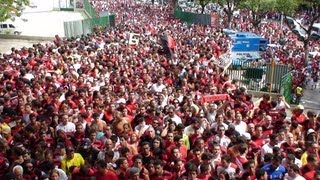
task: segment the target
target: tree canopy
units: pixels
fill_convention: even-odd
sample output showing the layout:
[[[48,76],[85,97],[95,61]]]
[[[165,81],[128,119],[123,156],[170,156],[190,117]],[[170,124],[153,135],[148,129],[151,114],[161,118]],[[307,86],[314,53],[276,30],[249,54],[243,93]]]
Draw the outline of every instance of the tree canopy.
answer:
[[[299,27],[293,27],[289,25],[288,26],[291,30],[300,31],[304,32],[306,34],[299,38],[303,41],[305,50],[305,59],[306,63],[308,61],[309,43],[312,40],[313,36],[312,31],[312,27],[316,22],[320,20],[320,0],[276,0],[277,6],[276,5],[276,10],[284,15],[284,18],[288,23],[287,16],[291,16],[295,19],[295,14],[299,14],[300,12],[300,7],[303,6],[309,10],[307,13],[308,18],[304,19],[306,22],[299,24]]]
[[[227,24],[228,28],[230,28],[233,15],[233,13],[235,10],[235,9],[239,8],[240,3],[245,0],[217,0],[217,2],[220,6],[225,7],[224,10],[227,16],[228,20]]]
[[[0,22],[2,22],[15,16],[20,16],[24,7],[25,6],[29,4],[29,0],[0,0]]]
[[[250,11],[251,11],[252,17],[252,21],[254,26],[256,27],[260,24],[262,19],[265,15],[267,13],[270,11],[274,10],[275,6],[276,0],[245,0],[240,3],[241,8],[244,8]]]

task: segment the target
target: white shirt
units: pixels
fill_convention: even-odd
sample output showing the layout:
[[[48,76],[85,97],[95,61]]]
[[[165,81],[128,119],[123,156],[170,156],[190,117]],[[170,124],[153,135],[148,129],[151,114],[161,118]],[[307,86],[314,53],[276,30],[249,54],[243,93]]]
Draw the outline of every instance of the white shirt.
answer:
[[[185,134],[190,137],[192,135],[196,133],[197,131],[197,134],[202,134],[204,130],[201,126],[198,130],[196,130],[192,127],[194,126],[192,125],[187,126],[184,130],[184,134]]]
[[[209,111],[207,114],[207,116],[206,116],[211,126],[215,121],[216,111],[215,111],[211,113]]]
[[[138,134],[139,134],[140,131],[141,133],[141,135],[145,133],[144,132],[149,128],[149,125],[143,124],[145,125],[140,125],[142,124],[138,125],[133,129],[135,129],[135,133]]]
[[[151,88],[151,91],[158,93],[161,93],[164,88],[166,88],[166,86],[162,84],[159,85],[158,83],[154,84],[153,84]]]
[[[302,163],[300,159],[296,158],[295,157],[294,164],[296,164],[300,169],[302,167]],[[286,159],[288,158],[285,158],[283,159],[281,164],[285,167],[287,167],[287,160]]]
[[[181,124],[182,124],[182,120],[181,119],[178,115],[174,114],[173,117],[172,117],[168,115],[164,116],[163,120],[164,119],[170,118],[174,123],[175,121],[176,125]]]
[[[240,122],[239,124],[235,123],[234,122],[235,128],[235,129],[238,133],[239,131],[240,136],[244,134],[246,132],[247,128],[247,124],[245,122],[241,121]]]
[[[287,172],[284,178],[284,180],[307,180],[305,178],[300,175],[298,175],[295,177],[290,177]]]
[[[226,149],[227,149],[229,144],[231,143],[231,140],[228,136],[224,135],[223,136],[223,137],[216,136],[216,139],[220,139],[219,140],[220,143],[219,143],[221,147],[225,148]]]
[[[264,159],[264,155],[268,153],[271,153],[272,155],[274,146],[272,146],[268,143],[266,144],[264,144],[261,149],[261,158],[262,162]]]
[[[64,126],[61,122],[56,128],[56,131],[61,130],[65,132],[66,133],[71,133],[76,131],[75,126],[75,124],[71,122],[67,122],[66,126],[65,124]]]
[[[217,173],[219,174],[224,171],[228,173],[231,179],[233,179],[236,173],[236,169],[234,165],[233,165],[231,162],[227,168],[221,167],[223,166],[218,166],[217,169]]]
[[[56,167],[55,169],[58,171],[59,175],[59,180],[68,180],[68,178],[66,174],[63,170]]]
[[[216,122],[212,124],[211,128],[213,128],[216,132],[218,127],[219,126],[217,122]],[[222,124],[225,128],[226,131],[228,129],[228,125],[226,123],[222,123]]]

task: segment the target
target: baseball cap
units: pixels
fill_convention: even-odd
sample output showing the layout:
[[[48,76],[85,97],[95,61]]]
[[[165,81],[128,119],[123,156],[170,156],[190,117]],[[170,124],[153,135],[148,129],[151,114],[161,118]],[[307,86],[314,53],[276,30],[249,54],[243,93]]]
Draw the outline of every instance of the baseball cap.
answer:
[[[316,131],[312,129],[308,129],[307,134],[308,135],[312,133],[316,133]]]
[[[302,105],[298,105],[297,104],[296,109],[303,110],[304,110],[304,106]]]
[[[83,144],[82,144],[84,149],[89,149],[91,145],[91,140],[88,138],[87,138],[83,140]]]
[[[251,134],[246,132],[247,133],[243,133],[243,137],[247,140],[251,140]]]

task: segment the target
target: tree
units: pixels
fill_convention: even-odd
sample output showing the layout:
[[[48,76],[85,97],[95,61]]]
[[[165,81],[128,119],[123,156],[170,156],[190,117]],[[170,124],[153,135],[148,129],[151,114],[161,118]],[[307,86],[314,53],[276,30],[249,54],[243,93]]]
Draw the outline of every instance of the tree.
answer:
[[[217,3],[222,7],[224,7],[224,12],[226,13],[227,17],[227,27],[229,28],[231,27],[231,23],[233,18],[233,14],[235,10],[235,9],[239,7],[241,1],[244,1],[242,0],[217,0]]]
[[[305,62],[306,65],[308,61],[309,51],[309,45],[311,40],[313,40],[312,26],[318,21],[320,20],[320,0],[276,0],[277,5],[276,6],[277,11],[282,14],[290,30],[294,32],[302,32],[299,38],[303,43],[304,44],[305,58],[304,56]],[[303,6],[309,9],[308,15],[309,17],[307,21],[307,25],[302,24],[297,21],[298,27],[295,27],[287,23],[289,23],[287,16],[291,16],[291,17],[295,18],[294,15],[299,13],[300,9],[298,8],[302,7]]]
[[[29,4],[29,0],[0,0],[0,22],[2,22],[15,16],[20,16],[23,10],[24,6],[28,5]]]
[[[250,11],[252,16],[252,23],[254,27],[258,28],[263,18],[266,14],[274,9],[276,1],[274,0],[246,0],[240,3],[242,4],[239,6]]]
[[[206,6],[213,0],[198,0],[198,2],[201,7],[201,14],[203,14]]]

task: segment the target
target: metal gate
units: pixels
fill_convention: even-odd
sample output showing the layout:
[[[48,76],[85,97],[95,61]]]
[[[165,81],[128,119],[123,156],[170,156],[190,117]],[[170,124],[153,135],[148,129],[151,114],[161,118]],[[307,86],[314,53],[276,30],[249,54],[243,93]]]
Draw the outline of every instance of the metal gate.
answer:
[[[273,67],[271,63],[266,63],[262,61],[245,61],[241,64],[231,65],[225,72],[229,74],[231,79],[236,79],[239,81],[240,87],[243,86],[250,90],[257,91],[261,91],[279,93],[281,88],[281,80],[283,76],[289,72],[289,68],[285,65],[275,64]]]

